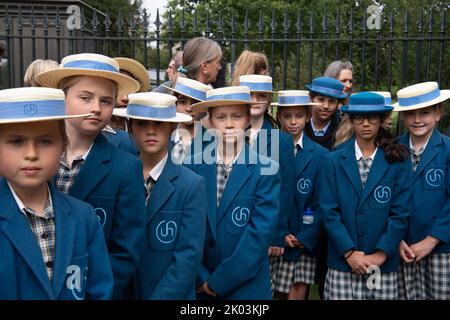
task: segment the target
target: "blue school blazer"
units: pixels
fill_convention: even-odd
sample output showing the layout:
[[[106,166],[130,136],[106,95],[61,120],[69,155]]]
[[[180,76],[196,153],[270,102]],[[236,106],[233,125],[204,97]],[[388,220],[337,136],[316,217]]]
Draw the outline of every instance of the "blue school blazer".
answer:
[[[113,146],[117,148],[125,151],[135,156],[139,155],[138,154],[138,149],[136,146],[134,141],[128,132],[125,131],[120,129],[113,129],[117,132],[115,133],[114,133],[106,131],[102,131],[102,133]]]
[[[390,164],[386,161],[384,151],[379,147],[372,164],[367,181],[363,190],[355,155],[354,138],[353,143],[349,143],[345,147],[334,152],[329,153],[319,176],[321,191],[319,195],[319,212],[328,233],[328,267],[350,273],[351,269],[344,259],[344,254],[351,249],[361,250],[367,254],[371,254],[380,249],[389,257],[380,268],[382,272],[396,272],[400,263],[399,258],[398,247],[406,232],[408,220],[412,209],[411,200],[412,176],[411,161],[398,162]]]
[[[271,299],[271,291],[268,252],[278,221],[280,187],[279,166],[276,162],[261,156],[245,145],[232,169],[223,194],[219,208],[217,208],[217,198],[216,163],[208,164],[202,162],[203,154],[196,154],[189,167],[204,178],[206,182],[207,220],[207,229],[202,263],[197,281],[197,288],[207,281],[210,288],[216,292],[219,299]],[[207,298],[202,293],[199,298]]]
[[[405,241],[410,244],[416,243],[422,240],[429,235],[439,239],[440,243],[434,248],[433,253],[446,253],[450,252],[450,180],[448,177],[450,170],[450,139],[440,133],[435,129],[422,155],[416,171],[413,175],[412,200],[413,209],[409,222],[409,226]],[[409,148],[409,134],[399,137],[399,142],[403,144]]]
[[[20,210],[4,178],[0,178],[0,197],[1,201],[0,218],[0,300],[8,299],[17,300],[55,300],[111,299],[113,287],[113,277],[107,249],[105,245],[101,226],[91,206],[58,191],[50,184],[50,189],[55,217],[55,229],[56,235],[53,278],[50,283],[43,260],[41,250],[26,217]]]
[[[319,181],[319,174],[322,165],[326,158],[328,150],[313,141],[304,133],[303,136],[303,149],[295,155],[295,172],[296,182],[295,197],[296,203],[295,210],[291,211],[288,223],[289,229],[289,233],[295,235],[298,240],[304,244],[306,250],[297,248],[285,247],[284,260],[296,262],[301,254],[305,253],[311,255],[316,255],[315,250],[321,238],[323,231],[323,224],[319,215],[314,215],[314,219],[312,224],[303,224],[303,213],[310,208],[313,212],[317,212],[318,206],[318,198],[320,190]]]
[[[273,160],[277,161],[280,165],[281,190],[279,199],[280,205],[279,219],[277,223],[277,230],[272,241],[271,246],[284,247],[284,238],[288,233],[288,221],[290,213],[295,210],[295,191],[295,176],[291,173],[295,171],[295,162],[293,148],[293,140],[292,136],[276,129],[275,134],[278,134],[278,139],[279,147],[277,151],[279,154],[277,160],[272,153],[272,129],[274,129],[270,122],[265,118],[261,129],[267,130],[267,144],[259,144],[260,141],[256,140],[252,147],[257,152],[264,156],[269,157]]]
[[[87,158],[81,168],[68,194],[92,205],[102,225],[106,243],[109,252],[114,278],[114,286],[113,299],[122,298],[124,288],[133,279],[143,248],[146,218],[145,197],[143,190],[143,169],[139,159],[127,153],[112,146],[103,135],[99,134]]]
[[[183,163],[186,164],[189,159],[195,154],[203,152],[207,146],[215,141],[215,136],[213,131],[209,131],[203,126],[201,126],[201,130],[197,131],[191,144],[187,154],[184,159]],[[169,142],[169,152],[172,151],[175,144],[172,138]]]
[[[196,289],[195,282],[200,266],[203,251],[206,228],[206,202],[204,198],[206,191],[204,179],[185,167],[173,163],[169,157],[164,168],[152,191],[147,207],[147,225],[144,250],[137,272],[136,279],[137,299],[174,299],[179,300],[183,299],[196,300]]]

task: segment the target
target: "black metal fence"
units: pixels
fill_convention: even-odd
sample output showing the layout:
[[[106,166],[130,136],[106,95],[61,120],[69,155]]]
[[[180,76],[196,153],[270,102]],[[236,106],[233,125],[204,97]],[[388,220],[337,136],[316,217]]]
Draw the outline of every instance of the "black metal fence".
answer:
[[[449,87],[450,61],[448,52],[449,36],[449,27],[446,21],[446,8],[422,8],[418,11],[400,10],[385,12],[368,13],[367,8],[355,8],[347,12],[329,12],[324,8],[309,12],[294,12],[282,11],[269,14],[262,12],[241,12],[228,15],[180,11],[166,14],[164,21],[159,14],[150,20],[146,12],[125,17],[120,14],[116,17],[97,11],[86,13],[83,8],[51,7],[39,7],[28,5],[0,5],[0,42],[4,43],[6,48],[0,74],[0,86],[4,88],[22,85],[23,75],[29,63],[38,58],[60,60],[64,55],[82,52],[96,52],[114,56],[127,56],[137,59],[148,68],[157,71],[152,82],[157,86],[163,79],[158,71],[165,69],[175,46],[181,48],[192,37],[201,35],[215,39],[223,47],[225,60],[230,63],[231,68],[242,50],[246,48],[265,52],[268,56],[276,89],[301,88],[313,78],[322,74],[328,64],[333,60],[346,59],[353,63],[356,89],[386,90],[394,93],[401,87],[416,82],[428,80],[438,81],[442,87]]]

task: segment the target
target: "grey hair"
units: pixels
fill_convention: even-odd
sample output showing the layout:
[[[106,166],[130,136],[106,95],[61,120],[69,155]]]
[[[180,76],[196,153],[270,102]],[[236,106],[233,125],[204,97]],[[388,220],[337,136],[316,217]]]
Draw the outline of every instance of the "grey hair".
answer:
[[[334,61],[330,64],[328,66],[324,73],[323,77],[330,77],[336,79],[338,79],[341,71],[347,69],[352,71],[353,73],[353,67],[351,62],[350,61],[346,61],[336,60],[338,61]]]

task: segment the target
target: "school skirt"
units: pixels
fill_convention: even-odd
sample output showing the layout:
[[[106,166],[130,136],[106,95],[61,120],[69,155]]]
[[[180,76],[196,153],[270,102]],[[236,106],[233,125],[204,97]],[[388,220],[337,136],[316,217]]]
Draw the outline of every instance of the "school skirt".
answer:
[[[303,254],[304,255],[300,255],[298,261],[295,262],[282,259],[281,260],[279,268],[275,282],[274,290],[283,293],[289,293],[291,287],[296,283],[314,284],[316,275],[317,263],[317,259]]]
[[[377,278],[375,274],[359,275],[351,272],[347,272],[329,268],[328,269],[325,281],[324,298],[326,300],[393,300],[398,299],[398,272],[379,273]]]
[[[433,253],[418,262],[406,263],[402,262],[399,273],[399,298],[403,300],[450,300],[450,253]]]

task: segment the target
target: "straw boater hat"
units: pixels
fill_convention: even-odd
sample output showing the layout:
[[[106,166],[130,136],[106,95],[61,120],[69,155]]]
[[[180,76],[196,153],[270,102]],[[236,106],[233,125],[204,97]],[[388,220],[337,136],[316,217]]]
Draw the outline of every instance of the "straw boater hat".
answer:
[[[65,115],[65,95],[63,91],[59,89],[40,87],[28,87],[24,88],[17,88],[0,90],[0,124],[13,123],[20,123],[41,121],[58,120],[73,118],[87,117],[92,114]]]
[[[345,106],[342,106],[340,110],[345,113],[352,114],[381,114],[393,111],[393,107],[385,104],[385,100],[383,96],[372,92],[361,92],[351,95],[349,99],[349,104]]]
[[[233,86],[229,87],[226,87],[209,90],[206,95],[207,99],[206,101],[197,103],[192,105],[191,107],[194,111],[201,112],[207,112],[209,107],[214,107],[234,105],[250,105],[252,104],[250,92],[249,88],[246,86]]]
[[[384,97],[385,101],[385,104],[388,105],[392,106],[393,105],[392,100],[391,93],[387,91],[370,91],[372,92],[380,95]]]
[[[119,72],[119,64],[113,59],[103,55],[85,53],[66,56],[62,60],[59,68],[48,70],[37,75],[37,80],[43,87],[59,88],[60,82],[65,78],[73,76],[91,76],[100,77],[114,81],[118,84],[118,96],[126,95],[138,91],[140,87],[139,82]]]
[[[264,75],[244,75],[239,77],[239,85],[242,86],[248,86],[251,92],[262,92],[273,93],[272,78],[272,77]]]
[[[278,94],[278,102],[275,102],[270,105],[274,106],[305,106],[320,105],[320,103],[314,103],[310,101],[309,92],[305,90],[287,90],[283,91],[279,91]]]
[[[192,120],[191,116],[181,113],[177,113],[175,104],[177,99],[176,97],[167,94],[154,92],[147,92],[143,93],[135,93],[128,96],[129,103],[127,108],[115,108],[113,111],[113,115],[121,117],[143,120],[148,120],[166,122],[187,122]]]
[[[206,100],[206,93],[213,88],[198,81],[191,79],[182,77],[178,77],[175,84],[175,87],[173,88],[163,85],[165,87],[170,90],[174,92],[190,98],[198,102],[202,102]]]
[[[113,59],[119,64],[120,71],[121,69],[131,74],[140,84],[140,88],[139,92],[148,92],[150,89],[150,78],[147,69],[140,63],[136,60],[124,57],[117,57]]]
[[[345,86],[341,82],[336,79],[329,77],[320,77],[313,79],[312,84],[310,84],[305,86],[308,90],[318,95],[324,96],[328,96],[333,98],[342,99],[347,98],[348,94],[343,92]]]
[[[437,82],[423,82],[401,89],[397,93],[398,102],[393,106],[395,107],[394,111],[405,111],[418,109],[423,108],[437,104],[442,102],[450,98],[450,90],[440,90]]]

